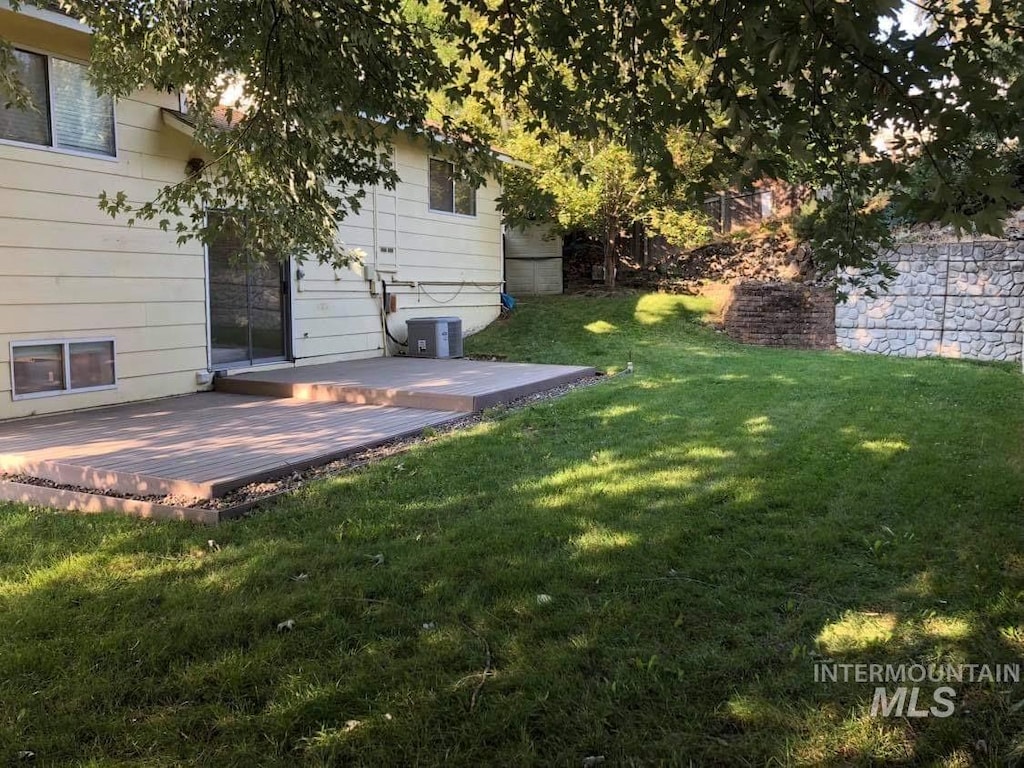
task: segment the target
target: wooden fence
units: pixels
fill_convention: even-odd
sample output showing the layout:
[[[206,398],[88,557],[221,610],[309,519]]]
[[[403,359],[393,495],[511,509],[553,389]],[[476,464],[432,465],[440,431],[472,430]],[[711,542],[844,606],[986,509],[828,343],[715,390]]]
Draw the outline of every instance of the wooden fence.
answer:
[[[716,232],[727,233],[757,224],[772,214],[772,194],[770,190],[758,190],[745,193],[723,193],[706,199],[704,203],[704,211],[715,223]]]

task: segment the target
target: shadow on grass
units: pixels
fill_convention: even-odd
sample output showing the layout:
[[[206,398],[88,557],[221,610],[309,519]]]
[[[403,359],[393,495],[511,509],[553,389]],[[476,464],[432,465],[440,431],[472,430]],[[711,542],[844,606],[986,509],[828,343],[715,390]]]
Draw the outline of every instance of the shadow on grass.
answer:
[[[953,718],[885,721],[866,717],[874,686],[815,684],[812,664],[821,657],[894,663],[943,659],[993,663],[1020,656],[1024,552],[1020,529],[1019,382],[1004,372],[940,364],[867,361],[855,368],[847,356],[769,353],[702,346],[706,356],[649,360],[650,376],[622,379],[486,423],[361,472],[315,484],[253,519],[215,529],[33,513],[12,508],[0,520],[0,606],[6,629],[0,644],[0,755],[31,749],[46,763],[79,759],[232,764],[578,764],[589,755],[605,755],[610,764],[666,762],[892,764],[1013,756],[1023,719],[1014,707],[1022,692],[980,685],[962,687]]]

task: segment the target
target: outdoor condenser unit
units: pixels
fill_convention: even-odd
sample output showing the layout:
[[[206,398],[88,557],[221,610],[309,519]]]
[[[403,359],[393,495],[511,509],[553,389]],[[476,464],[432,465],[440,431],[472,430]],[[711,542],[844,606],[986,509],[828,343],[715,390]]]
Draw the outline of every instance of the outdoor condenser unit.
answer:
[[[414,357],[441,358],[457,358],[463,356],[462,322],[460,317],[452,316],[448,317],[433,317],[411,318],[407,321],[408,335],[408,355]]]

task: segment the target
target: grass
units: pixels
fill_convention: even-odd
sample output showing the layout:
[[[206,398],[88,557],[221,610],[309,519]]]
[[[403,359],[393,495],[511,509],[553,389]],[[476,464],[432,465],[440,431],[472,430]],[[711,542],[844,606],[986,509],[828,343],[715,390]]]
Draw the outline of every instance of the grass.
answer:
[[[957,710],[950,718],[870,718],[873,685],[814,683],[814,661],[897,663],[940,660],[991,663],[1018,660],[1024,650],[1024,536],[1022,525],[1024,380],[1009,367],[740,347],[697,322],[708,307],[690,297],[636,296],[618,298],[533,300],[469,343],[473,353],[621,368],[632,357],[637,372],[520,412],[494,412],[490,421],[352,474],[316,483],[252,519],[211,529],[0,506],[0,763],[30,749],[39,765],[574,765],[603,754],[606,764],[1005,764],[1024,756],[1024,686],[979,683],[955,685]]]

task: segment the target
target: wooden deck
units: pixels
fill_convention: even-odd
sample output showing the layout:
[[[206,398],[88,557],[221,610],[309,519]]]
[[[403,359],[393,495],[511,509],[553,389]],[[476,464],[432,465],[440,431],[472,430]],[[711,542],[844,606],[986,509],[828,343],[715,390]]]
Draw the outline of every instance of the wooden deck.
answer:
[[[244,373],[217,379],[216,388],[220,392],[295,398],[303,400],[382,405],[454,411],[473,412],[564,384],[595,373],[593,368],[574,366],[544,365],[452,359],[445,360],[393,357],[289,368],[263,372]]]
[[[466,413],[556,386],[593,373],[593,369],[565,366],[544,366],[458,360],[429,360],[390,358],[237,375],[219,381],[218,391],[52,416],[0,422],[0,472],[25,475],[75,487],[151,497],[176,496],[213,499],[251,482],[274,479],[460,418]]]
[[[63,484],[149,496],[178,495],[196,498],[214,498],[248,483],[283,476],[293,471],[323,463],[463,416],[456,412],[331,403],[213,393],[202,393],[157,401],[12,422],[0,424],[0,471],[47,479]]]

